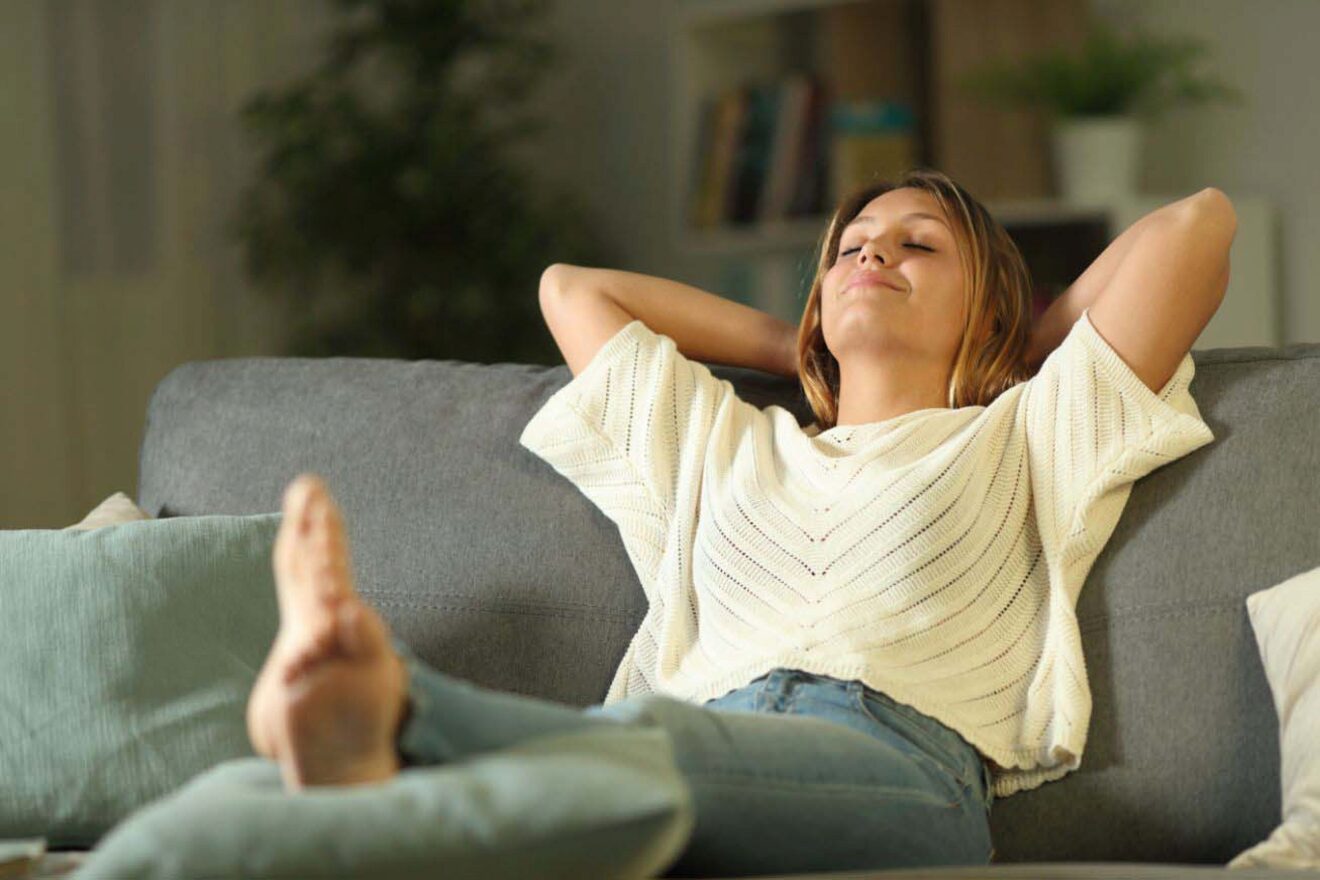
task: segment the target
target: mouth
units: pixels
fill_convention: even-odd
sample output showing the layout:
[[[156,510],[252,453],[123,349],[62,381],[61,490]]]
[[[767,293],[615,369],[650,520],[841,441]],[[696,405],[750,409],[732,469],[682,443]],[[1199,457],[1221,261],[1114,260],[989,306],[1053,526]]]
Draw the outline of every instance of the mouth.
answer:
[[[893,272],[876,269],[860,269],[852,272],[844,289],[844,293],[854,287],[880,287],[902,292],[906,290],[893,276]]]
[[[843,288],[845,293],[854,288],[863,288],[867,287],[876,288],[883,288],[899,292],[904,292],[902,288],[895,284],[884,279],[873,277],[862,277],[851,281]]]

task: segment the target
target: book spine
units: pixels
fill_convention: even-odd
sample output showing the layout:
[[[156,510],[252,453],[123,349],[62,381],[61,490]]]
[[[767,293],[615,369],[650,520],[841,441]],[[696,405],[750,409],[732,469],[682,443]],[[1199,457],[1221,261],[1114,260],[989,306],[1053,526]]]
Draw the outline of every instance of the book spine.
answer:
[[[916,155],[915,118],[910,107],[902,102],[879,99],[841,103],[832,109],[830,126],[831,136],[831,187],[837,196],[880,179],[893,179],[912,166]]]
[[[748,151],[748,167],[745,173],[739,222],[752,223],[759,217],[766,194],[774,135],[781,110],[782,87],[778,82],[766,84],[755,89],[755,112]]]
[[[715,159],[714,145],[719,113],[718,97],[708,96],[701,101],[699,112],[696,141],[692,157],[692,179],[689,191],[689,207],[688,218],[691,226],[700,228],[707,226],[707,201],[714,173]]]
[[[746,85],[740,89],[744,102],[745,112],[738,140],[725,203],[725,216],[727,221],[737,224],[744,221],[755,169],[755,159],[754,155],[762,111],[760,86]]]
[[[825,161],[825,106],[828,96],[825,87],[820,81],[813,78],[809,83],[806,116],[803,141],[794,190],[789,209],[790,216],[816,215],[822,210],[822,184]]]
[[[724,225],[728,218],[727,206],[735,162],[746,110],[745,96],[742,89],[734,88],[725,93],[720,100],[721,111],[715,148],[716,153],[713,178],[708,200],[708,208],[706,216],[708,226]]]
[[[796,74],[783,82],[779,115],[772,148],[766,195],[761,206],[760,219],[764,221],[774,221],[786,219],[789,200],[796,177],[801,148],[808,86],[805,77]]]

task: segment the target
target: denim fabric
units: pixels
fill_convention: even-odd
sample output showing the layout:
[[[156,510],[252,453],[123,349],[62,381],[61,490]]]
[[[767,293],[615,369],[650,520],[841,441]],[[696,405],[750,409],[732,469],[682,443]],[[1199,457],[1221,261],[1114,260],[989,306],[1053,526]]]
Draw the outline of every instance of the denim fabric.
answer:
[[[483,688],[432,669],[395,640],[409,670],[409,712],[397,743],[404,766],[443,763],[540,736],[620,723],[658,726],[668,733],[679,769],[692,790],[697,822],[683,853],[663,877],[685,877],[988,864],[991,860],[989,773],[977,752],[954,730],[859,683],[780,668],[702,706],[655,693],[586,709]]]

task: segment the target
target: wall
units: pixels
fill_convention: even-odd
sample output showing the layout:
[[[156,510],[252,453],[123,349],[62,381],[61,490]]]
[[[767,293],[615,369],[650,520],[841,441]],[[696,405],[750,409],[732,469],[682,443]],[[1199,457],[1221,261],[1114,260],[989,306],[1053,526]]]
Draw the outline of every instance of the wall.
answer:
[[[1215,186],[1230,194],[1263,196],[1276,204],[1279,247],[1278,282],[1282,293],[1283,343],[1320,342],[1320,251],[1313,244],[1320,239],[1320,174],[1316,173],[1316,156],[1320,156],[1320,101],[1315,100],[1314,41],[1320,30],[1320,3],[1307,0],[1092,0],[1094,13],[1118,26],[1130,21],[1160,32],[1203,39],[1207,45],[1204,67],[1242,90],[1247,98],[1243,107],[1211,106],[1179,110],[1153,126],[1148,134],[1144,188],[1152,192],[1190,192],[1203,186]]]
[[[252,155],[235,120],[238,108],[255,87],[290,76],[311,56],[321,18],[317,4],[230,0],[176,3],[171,0],[8,0],[0,6],[0,117],[7,121],[0,149],[0,377],[0,527],[55,527],[71,524],[115,490],[136,495],[138,450],[149,393],[166,373],[182,361],[270,352],[279,344],[281,318],[270,302],[254,295],[243,281],[239,252],[223,231]]]

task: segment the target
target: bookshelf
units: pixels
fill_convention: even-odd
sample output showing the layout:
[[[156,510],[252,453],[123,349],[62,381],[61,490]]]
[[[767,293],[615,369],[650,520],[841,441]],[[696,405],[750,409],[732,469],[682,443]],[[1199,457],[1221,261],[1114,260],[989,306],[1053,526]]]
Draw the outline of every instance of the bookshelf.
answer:
[[[871,175],[887,176],[916,163],[944,169],[984,202],[1015,236],[1017,230],[1051,254],[1082,252],[1104,239],[1104,206],[1066,205],[1053,198],[1044,123],[1027,113],[989,109],[962,95],[952,81],[961,71],[992,55],[1023,54],[1081,38],[1087,14],[1085,0],[1059,0],[1043,6],[1036,0],[682,0],[671,19],[673,132],[669,227],[675,252],[711,266],[710,288],[793,321],[800,313],[830,209],[841,193]]]
[[[671,19],[673,135],[668,222],[675,253],[710,267],[702,286],[796,323],[802,312],[830,210],[843,191],[871,175],[887,177],[914,163],[943,169],[985,204],[1015,239],[1037,285],[1035,311],[1043,311],[1121,232],[1147,212],[1189,193],[1118,195],[1100,204],[1067,203],[1055,196],[1048,130],[1038,114],[992,108],[962,94],[955,82],[962,72],[996,56],[1016,57],[1083,41],[1090,12],[1083,0],[733,0],[680,0]],[[1229,294],[1195,348],[1281,344],[1273,207],[1261,199],[1230,193],[1239,217]],[[792,176],[777,154],[792,127],[779,128],[784,107],[797,100],[800,139],[813,120],[800,89],[795,98],[783,84],[806,79],[817,84],[823,97],[814,123],[825,127],[815,161],[854,158],[817,171],[814,199],[784,183],[789,176],[799,186],[809,163],[799,155]],[[745,130],[730,122],[723,146],[711,131],[719,128],[717,102],[750,85],[776,97],[763,118],[759,160],[744,165],[763,169],[740,182],[736,169],[747,159],[730,146]],[[726,150],[726,190],[711,199],[712,154]],[[835,118],[834,104],[863,110]],[[779,159],[779,192],[769,199]],[[748,89],[743,113],[750,113],[754,98]],[[859,118],[876,124],[855,126]]]

